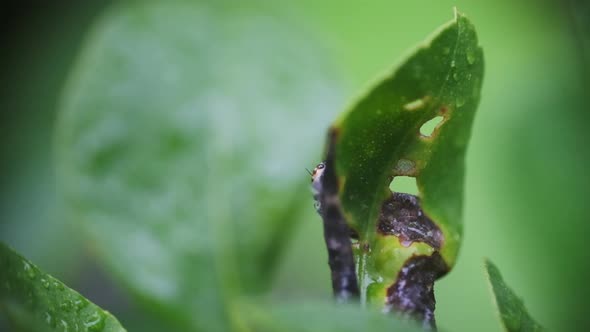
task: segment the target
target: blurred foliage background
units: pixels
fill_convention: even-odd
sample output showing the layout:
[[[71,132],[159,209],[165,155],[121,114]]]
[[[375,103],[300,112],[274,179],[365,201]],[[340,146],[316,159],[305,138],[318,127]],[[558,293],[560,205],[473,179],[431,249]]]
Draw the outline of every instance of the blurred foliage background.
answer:
[[[433,29],[450,19],[455,5],[475,23],[486,61],[482,99],[475,122],[467,163],[465,229],[463,246],[455,269],[436,285],[438,325],[449,331],[500,331],[483,270],[483,256],[493,259],[510,285],[521,295],[532,315],[551,331],[588,330],[590,322],[584,306],[590,294],[590,275],[585,242],[589,232],[587,194],[590,181],[587,171],[590,159],[587,98],[589,90],[589,5],[582,1],[407,1],[373,0],[362,3],[346,0],[300,1],[283,5],[292,23],[319,46],[311,50],[326,59],[343,90],[334,108],[319,116],[324,126],[377,75],[392,67],[410,47],[422,41]],[[110,3],[104,2],[55,1],[24,4],[10,0],[0,6],[1,25],[0,136],[0,238],[37,264],[115,315],[132,331],[145,328],[142,309],[94,256],[91,247],[80,234],[79,226],[67,218],[56,190],[53,131],[63,86],[92,23]],[[274,298],[330,298],[329,275],[319,220],[314,214],[311,198],[290,232],[287,253],[280,261],[278,276],[272,286]],[[302,181],[308,180],[304,167],[312,168],[318,160],[299,160]],[[324,133],[301,131],[301,137],[321,137]],[[239,2],[225,1],[226,7],[239,6]],[[310,196],[309,192],[302,190],[296,197]],[[319,157],[323,145],[319,143],[315,148]]]

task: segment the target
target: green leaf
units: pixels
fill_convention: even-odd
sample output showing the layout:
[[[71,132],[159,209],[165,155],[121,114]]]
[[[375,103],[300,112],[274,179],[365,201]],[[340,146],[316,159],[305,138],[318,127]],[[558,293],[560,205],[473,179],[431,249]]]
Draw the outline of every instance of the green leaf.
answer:
[[[100,18],[89,37],[66,88],[57,131],[58,158],[60,181],[72,217],[84,226],[96,250],[119,279],[155,311],[165,314],[178,330],[228,331],[230,322],[225,302],[235,293],[257,293],[268,287],[281,254],[304,210],[313,211],[308,194],[309,178],[301,161],[311,160],[318,151],[321,132],[328,124],[337,96],[335,84],[310,39],[292,28],[286,15],[273,9],[269,4],[232,7],[225,2],[137,2],[116,5]]]
[[[273,331],[280,332],[352,332],[356,331],[387,332],[393,331],[406,332],[424,331],[412,323],[401,321],[374,311],[360,309],[355,305],[336,305],[332,303],[312,302],[304,303],[285,303],[281,304],[257,303],[240,303],[239,308],[242,323],[246,330],[261,332],[269,332]]]
[[[485,260],[485,266],[492,289],[496,304],[498,308],[502,322],[508,332],[519,332],[544,331],[544,328],[536,322],[532,318],[527,311],[522,300],[506,285],[498,269],[490,260]]]
[[[394,282],[403,264],[412,256],[429,256],[439,251],[448,270],[454,264],[461,240],[463,195],[464,161],[472,124],[479,98],[483,75],[483,53],[478,44],[474,26],[464,15],[456,13],[455,18],[436,32],[434,36],[416,50],[390,75],[381,80],[332,126],[330,144],[334,146],[336,170],[339,180],[342,209],[350,225],[359,235],[359,279],[361,283],[361,295],[368,294],[382,304],[387,290]],[[434,226],[424,232],[422,239],[407,239],[378,231],[379,223],[388,204],[402,204],[393,200],[390,184],[395,176],[415,176],[419,194],[421,211],[412,212],[433,222]],[[438,117],[442,120],[429,135],[421,135],[421,127],[430,120]]]
[[[40,270],[37,266],[22,257],[0,242],[0,309],[7,314],[17,329],[25,331],[78,331],[101,332],[125,331],[116,318],[89,301],[80,294],[66,286],[58,280]]]

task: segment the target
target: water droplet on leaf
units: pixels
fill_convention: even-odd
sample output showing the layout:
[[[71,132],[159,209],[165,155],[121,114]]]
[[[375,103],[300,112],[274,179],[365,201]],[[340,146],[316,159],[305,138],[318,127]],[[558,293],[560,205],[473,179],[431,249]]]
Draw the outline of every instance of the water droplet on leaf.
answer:
[[[60,308],[64,311],[71,311],[73,307],[73,305],[71,301],[69,300],[65,300],[60,304]]]
[[[57,288],[59,290],[63,290],[64,288],[63,284],[62,284],[59,282],[55,280],[53,282],[53,287]]]
[[[45,320],[48,326],[51,326],[49,327],[54,328],[55,326],[55,321],[53,315],[49,312],[45,312]]]
[[[29,279],[34,279],[36,275],[36,274],[33,267],[27,262],[24,262],[24,270],[26,274]]]
[[[471,65],[475,63],[475,59],[476,60],[474,51],[472,49],[468,49],[466,53],[466,56],[467,62]]]
[[[77,312],[81,311],[83,308],[87,306],[88,302],[89,301],[83,298],[79,298],[75,300],[74,301],[74,305]]]
[[[62,320],[60,320],[60,323],[64,332],[67,332],[69,327],[68,323],[66,321]]]
[[[84,325],[88,330],[89,331],[94,332],[98,332],[103,330],[104,326],[104,314],[101,313],[97,311],[95,311],[87,318],[84,324]]]
[[[458,98],[457,96],[455,103],[456,101],[456,106],[459,107],[463,106],[466,102],[466,99],[464,97],[460,96]]]

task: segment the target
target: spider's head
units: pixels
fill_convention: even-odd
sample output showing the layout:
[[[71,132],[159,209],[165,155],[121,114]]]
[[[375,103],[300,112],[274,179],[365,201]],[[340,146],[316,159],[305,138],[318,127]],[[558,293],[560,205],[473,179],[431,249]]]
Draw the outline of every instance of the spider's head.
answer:
[[[323,175],[323,173],[325,169],[325,163],[321,162],[314,168],[312,172],[310,172],[311,176],[311,180],[312,186],[316,191],[319,191],[321,187],[321,179]]]

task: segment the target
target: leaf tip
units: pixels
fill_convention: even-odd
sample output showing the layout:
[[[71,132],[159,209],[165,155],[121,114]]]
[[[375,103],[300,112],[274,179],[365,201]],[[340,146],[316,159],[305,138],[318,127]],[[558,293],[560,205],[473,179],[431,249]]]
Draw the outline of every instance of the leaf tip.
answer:
[[[485,257],[483,260],[484,267],[485,273],[487,277],[489,285],[494,296],[495,297],[494,287],[496,282],[502,278],[497,267],[496,266],[489,258]]]
[[[453,6],[453,12],[455,21],[457,20],[460,15],[460,11],[459,13],[457,6]]]
[[[522,300],[506,283],[496,265],[491,262],[491,260],[484,258],[484,264],[488,277],[489,284],[492,294],[492,300],[495,305],[496,311],[504,328],[509,332],[532,331],[544,331],[544,328],[532,318],[526,309]]]
[[[459,10],[457,6],[453,6],[453,9],[454,21],[457,22],[461,19],[466,19],[466,15],[462,12]]]
[[[483,259],[484,268],[485,268],[487,272],[489,270],[490,266],[493,266],[493,264],[489,258],[485,257]]]

